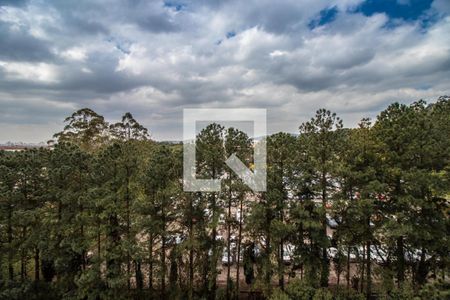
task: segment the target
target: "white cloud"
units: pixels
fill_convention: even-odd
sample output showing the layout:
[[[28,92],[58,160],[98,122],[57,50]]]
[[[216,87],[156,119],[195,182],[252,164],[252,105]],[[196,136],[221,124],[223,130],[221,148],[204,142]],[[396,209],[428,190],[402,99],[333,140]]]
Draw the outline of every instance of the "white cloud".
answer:
[[[70,60],[79,61],[85,61],[87,58],[87,54],[86,50],[80,47],[73,47],[62,52],[61,55],[63,57]]]
[[[0,68],[6,73],[6,77],[10,79],[14,79],[31,81],[35,81],[47,83],[54,83],[58,81],[58,76],[59,74],[57,66],[52,64],[42,63],[35,64],[31,63],[19,62],[12,62],[0,61]]]

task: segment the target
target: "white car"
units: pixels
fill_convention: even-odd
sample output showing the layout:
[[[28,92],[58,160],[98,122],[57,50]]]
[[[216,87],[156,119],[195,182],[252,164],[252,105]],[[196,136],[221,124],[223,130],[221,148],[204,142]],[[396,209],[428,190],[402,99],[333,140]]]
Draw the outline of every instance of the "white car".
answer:
[[[290,264],[292,261],[292,257],[294,253],[295,247],[291,244],[284,244],[283,247],[283,262],[286,264]]]
[[[228,265],[228,253],[227,248],[224,248],[222,255],[221,261],[224,266]],[[230,254],[230,265],[232,265],[234,261],[233,260],[233,256],[234,255]]]
[[[327,249],[327,253],[329,258],[335,258],[338,253],[339,250],[335,247],[331,247]],[[349,259],[350,257],[350,261],[355,260],[356,260],[357,256],[355,253],[355,249],[356,250],[354,247],[351,247],[350,254]],[[346,258],[348,257],[347,254],[348,254],[347,249],[347,247],[346,247],[342,249],[341,250],[342,255]]]

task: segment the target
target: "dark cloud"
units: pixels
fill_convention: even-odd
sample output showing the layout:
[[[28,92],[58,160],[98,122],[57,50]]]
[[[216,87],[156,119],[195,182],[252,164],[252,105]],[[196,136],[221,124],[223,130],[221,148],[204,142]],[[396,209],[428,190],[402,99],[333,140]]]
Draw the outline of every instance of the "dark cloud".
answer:
[[[32,36],[21,28],[19,29],[12,30],[10,24],[0,21],[0,35],[1,39],[0,46],[0,60],[32,61],[47,61],[55,57],[54,56],[50,49],[47,41],[40,40]]]
[[[0,7],[3,6],[15,6],[20,7],[25,6],[28,1],[29,0],[0,0]]]
[[[175,24],[170,20],[168,20],[166,16],[160,15],[146,15],[139,17],[136,21],[136,23],[143,29],[147,31],[158,33],[178,31],[179,30],[179,26]]]

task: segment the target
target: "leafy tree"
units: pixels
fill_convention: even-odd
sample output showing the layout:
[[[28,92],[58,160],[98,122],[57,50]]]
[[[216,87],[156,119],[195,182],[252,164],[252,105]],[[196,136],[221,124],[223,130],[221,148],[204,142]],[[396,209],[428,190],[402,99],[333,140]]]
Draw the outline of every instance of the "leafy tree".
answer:
[[[109,139],[108,128],[108,123],[103,119],[105,118],[87,107],[82,109],[78,110],[64,120],[66,124],[62,131],[54,135],[58,142],[69,142],[80,146],[81,149],[88,151],[92,151],[97,149]]]
[[[128,112],[123,115],[121,122],[110,125],[110,129],[112,136],[116,139],[124,141],[135,140],[148,140],[149,138],[148,130],[134,119],[131,113]]]

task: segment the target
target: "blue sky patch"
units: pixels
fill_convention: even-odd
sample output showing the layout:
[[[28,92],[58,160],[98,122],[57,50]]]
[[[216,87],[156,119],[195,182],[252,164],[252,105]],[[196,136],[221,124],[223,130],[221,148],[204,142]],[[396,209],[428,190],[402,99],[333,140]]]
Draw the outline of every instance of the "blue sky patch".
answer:
[[[226,38],[229,39],[233,37],[237,35],[236,34],[235,31],[229,31],[228,33],[227,31]]]
[[[377,13],[385,13],[389,18],[402,19],[408,21],[413,21],[419,19],[423,15],[426,10],[430,9],[433,0],[367,0],[360,5],[360,6],[356,8],[356,12],[360,12],[367,16],[370,16]]]
[[[175,10],[176,11],[181,11],[185,9],[186,8],[186,4],[175,2],[169,1],[165,1],[164,4],[165,7],[171,8]]]
[[[321,11],[320,12],[317,18],[316,18],[309,23],[308,26],[311,30],[317,27],[322,26],[328,23],[330,23],[334,21],[338,12],[337,6],[333,6],[335,7],[328,8]]]

